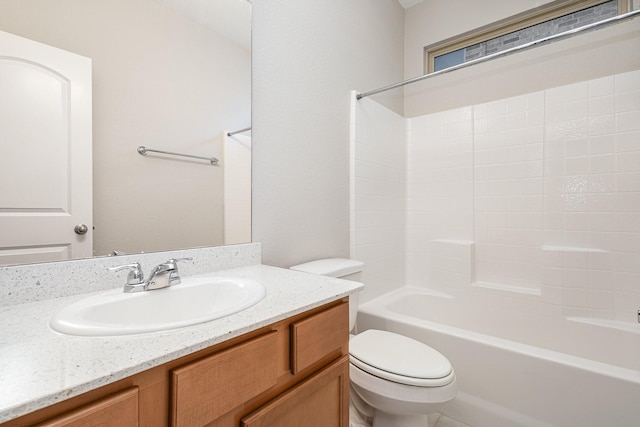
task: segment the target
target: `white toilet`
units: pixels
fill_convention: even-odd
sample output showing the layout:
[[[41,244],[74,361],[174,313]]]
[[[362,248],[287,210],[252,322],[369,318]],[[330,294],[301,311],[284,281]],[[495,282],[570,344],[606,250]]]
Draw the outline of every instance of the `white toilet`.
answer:
[[[427,414],[438,411],[447,403],[455,398],[457,391],[455,374],[449,361],[440,353],[423,343],[395,333],[378,330],[368,330],[356,335],[352,335],[349,343],[350,355],[351,405],[360,415],[373,416],[373,427],[428,427]],[[349,259],[333,258],[309,262],[291,267],[294,270],[359,281],[364,263]],[[354,328],[357,314],[358,294],[350,295],[350,331]]]

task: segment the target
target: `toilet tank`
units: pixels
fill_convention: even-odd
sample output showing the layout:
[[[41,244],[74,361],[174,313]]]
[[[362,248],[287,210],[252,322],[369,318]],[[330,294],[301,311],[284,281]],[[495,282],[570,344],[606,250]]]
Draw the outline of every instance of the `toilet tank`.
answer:
[[[343,258],[332,258],[328,259],[323,259],[292,266],[289,269],[310,273],[348,280],[361,282],[362,272],[364,266],[363,262],[355,260]],[[356,320],[359,295],[356,293],[349,296],[349,331],[354,328]]]

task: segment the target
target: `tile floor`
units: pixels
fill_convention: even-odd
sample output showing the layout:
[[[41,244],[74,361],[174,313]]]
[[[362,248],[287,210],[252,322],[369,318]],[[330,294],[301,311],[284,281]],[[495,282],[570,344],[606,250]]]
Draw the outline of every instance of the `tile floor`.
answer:
[[[433,427],[472,427],[468,425],[447,417],[438,413],[434,413],[429,415],[429,425]],[[355,419],[352,418],[350,421],[350,427],[371,427],[371,424],[361,418]]]
[[[429,415],[429,423],[434,427],[472,427],[460,422],[437,413]],[[434,422],[435,419],[435,424]]]

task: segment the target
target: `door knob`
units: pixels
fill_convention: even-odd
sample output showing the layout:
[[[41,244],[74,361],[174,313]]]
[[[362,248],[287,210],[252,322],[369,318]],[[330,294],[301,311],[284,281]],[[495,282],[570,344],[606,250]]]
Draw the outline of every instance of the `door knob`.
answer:
[[[87,233],[88,229],[87,225],[83,224],[79,224],[74,227],[74,232],[79,235],[83,235]]]

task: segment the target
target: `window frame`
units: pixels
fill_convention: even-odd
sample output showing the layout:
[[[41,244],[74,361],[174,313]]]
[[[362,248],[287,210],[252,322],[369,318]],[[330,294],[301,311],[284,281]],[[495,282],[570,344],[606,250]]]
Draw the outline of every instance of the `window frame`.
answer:
[[[532,26],[569,14],[605,3],[610,0],[558,0],[479,28],[464,33],[424,47],[424,74],[434,73],[436,57],[461,49]],[[630,0],[618,0],[618,15],[631,11]]]

